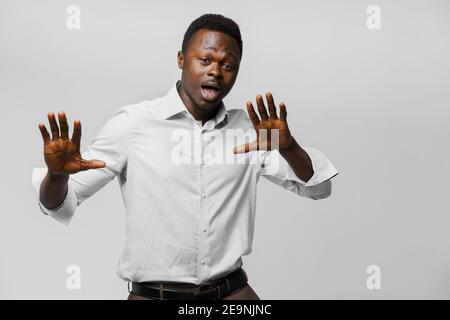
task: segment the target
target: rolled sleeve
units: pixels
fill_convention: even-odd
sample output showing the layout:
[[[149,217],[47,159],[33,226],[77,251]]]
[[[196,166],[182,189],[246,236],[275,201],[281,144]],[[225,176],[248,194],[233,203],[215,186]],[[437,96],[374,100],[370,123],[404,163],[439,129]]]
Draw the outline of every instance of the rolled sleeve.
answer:
[[[290,166],[288,164],[286,170],[287,170],[286,179],[295,181],[302,184],[306,187],[314,186],[319,184],[332,178],[338,174],[337,170],[327,157],[320,151],[316,149],[309,147],[301,147],[307,153],[311,160],[314,173],[312,177],[306,182],[297,177],[297,176]]]
[[[50,209],[45,207],[39,200],[40,198],[40,188],[41,184],[45,177],[47,173],[47,168],[34,168],[32,174],[32,185],[35,195],[38,200],[37,204],[43,213],[50,216],[60,222],[68,226],[75,212],[77,205],[77,199],[72,183],[68,182],[68,188],[66,196],[64,200],[58,207]]]
[[[331,178],[335,177],[339,172],[325,155],[319,150],[309,147],[302,147],[311,159],[314,175],[306,182],[300,179],[295,173],[287,162],[281,155],[278,150],[267,151],[267,153],[262,164],[261,175],[270,181],[277,184],[290,191],[296,193],[301,196],[313,199],[320,199],[327,198],[331,193],[332,184],[331,182]]]

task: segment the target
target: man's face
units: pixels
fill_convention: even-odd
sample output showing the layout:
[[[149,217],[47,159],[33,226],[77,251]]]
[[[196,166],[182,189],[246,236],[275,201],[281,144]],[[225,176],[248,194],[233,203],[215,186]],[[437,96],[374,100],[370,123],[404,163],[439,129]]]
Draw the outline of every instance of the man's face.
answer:
[[[201,29],[194,34],[189,43],[184,56],[181,51],[178,54],[178,66],[182,70],[181,85],[183,89],[198,110],[204,114],[212,113],[223,98],[229,93],[235,82],[238,73],[240,61],[240,50],[237,41],[233,38],[221,32],[204,29]]]

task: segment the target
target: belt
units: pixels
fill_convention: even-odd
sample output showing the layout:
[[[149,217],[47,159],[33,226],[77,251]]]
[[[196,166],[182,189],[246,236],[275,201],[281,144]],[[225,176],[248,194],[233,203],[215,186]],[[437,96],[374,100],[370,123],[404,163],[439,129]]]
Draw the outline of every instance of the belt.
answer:
[[[199,285],[183,283],[165,282],[132,282],[132,290],[129,292],[137,295],[153,299],[166,300],[219,300],[247,284],[248,279],[245,272],[241,267],[227,275],[216,280],[205,282]]]

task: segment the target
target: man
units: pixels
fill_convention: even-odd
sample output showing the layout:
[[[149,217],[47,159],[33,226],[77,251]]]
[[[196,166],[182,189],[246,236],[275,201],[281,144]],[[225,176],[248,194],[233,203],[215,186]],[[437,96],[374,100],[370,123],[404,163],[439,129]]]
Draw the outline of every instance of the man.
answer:
[[[182,50],[178,52],[178,66],[182,71],[181,80],[176,82],[166,96],[120,108],[102,128],[82,155],[80,151],[81,123],[76,119],[71,140],[65,113],[59,112],[59,128],[53,113],[48,114],[52,138],[42,122],[39,126],[44,142],[44,157],[48,168],[35,168],[32,179],[41,210],[64,224],[69,224],[77,207],[85,200],[117,176],[126,209],[127,240],[118,267],[118,276],[132,285],[129,299],[260,299],[248,284],[248,279],[242,267],[242,256],[251,253],[254,226],[257,180],[262,176],[290,191],[311,199],[322,199],[331,195],[331,180],[338,172],[328,159],[319,150],[300,146],[291,134],[287,122],[286,106],[282,103],[277,111],[271,92],[266,94],[267,109],[262,96],[257,95],[258,115],[251,102],[247,102],[248,117],[241,109],[226,109],[222,101],[234,85],[238,72],[242,55],[242,42],[239,27],[235,22],[220,15],[206,14],[192,22],[184,36]]]

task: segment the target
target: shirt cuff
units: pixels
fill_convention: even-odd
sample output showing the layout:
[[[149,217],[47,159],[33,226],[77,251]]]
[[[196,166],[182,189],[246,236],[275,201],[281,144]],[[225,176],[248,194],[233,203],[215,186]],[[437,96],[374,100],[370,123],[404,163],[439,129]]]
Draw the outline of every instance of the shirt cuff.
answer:
[[[77,199],[76,194],[71,183],[69,178],[68,184],[68,188],[66,196],[64,200],[58,207],[50,209],[47,208],[39,201],[40,197],[40,188],[41,184],[47,173],[47,168],[34,168],[32,174],[32,186],[36,197],[38,201],[37,203],[42,213],[50,216],[56,220],[68,226],[75,212],[77,205]]]
[[[306,182],[300,179],[295,173],[289,165],[287,165],[287,170],[286,179],[295,181],[307,187],[317,185],[336,176],[339,173],[332,163],[328,159],[322,152],[316,149],[307,146],[301,148],[307,153],[311,160],[314,173],[312,177]]]

